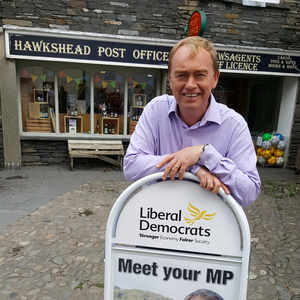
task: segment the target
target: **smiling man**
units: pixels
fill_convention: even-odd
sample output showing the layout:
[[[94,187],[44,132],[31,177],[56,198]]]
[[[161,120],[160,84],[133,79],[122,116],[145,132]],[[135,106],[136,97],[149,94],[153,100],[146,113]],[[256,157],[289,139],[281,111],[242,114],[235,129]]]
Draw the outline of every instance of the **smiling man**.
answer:
[[[177,43],[170,52],[168,69],[170,85],[174,96],[164,95],[155,98],[145,107],[133,134],[124,159],[124,174],[127,180],[134,181],[150,174],[164,171],[162,179],[166,180],[169,175],[173,181],[177,172],[181,181],[185,171],[193,173],[200,179],[200,186],[216,194],[222,186],[226,194],[231,194],[240,204],[247,206],[254,202],[260,193],[260,179],[256,167],[256,156],[250,133],[246,122],[241,115],[224,105],[216,102],[211,92],[217,85],[219,76],[216,51],[211,43],[202,37],[188,37]]]

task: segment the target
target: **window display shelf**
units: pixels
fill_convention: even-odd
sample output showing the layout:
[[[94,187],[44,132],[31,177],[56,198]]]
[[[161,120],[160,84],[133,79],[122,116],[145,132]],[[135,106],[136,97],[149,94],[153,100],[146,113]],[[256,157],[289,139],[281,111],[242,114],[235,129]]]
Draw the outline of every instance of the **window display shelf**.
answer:
[[[66,133],[83,133],[83,120],[81,116],[64,116],[64,132]],[[72,131],[70,132],[70,129],[74,131]],[[72,119],[73,121],[73,122],[71,121]]]
[[[133,134],[134,131],[137,123],[138,123],[138,121],[134,121],[130,120],[129,123],[129,133],[130,135]]]
[[[101,134],[106,134],[105,129],[105,124],[107,124],[107,128],[111,128],[114,127],[115,131],[115,133],[111,133],[107,132],[107,134],[119,134],[119,118],[115,118],[107,117],[106,118],[102,118]]]
[[[41,103],[33,102],[29,102],[29,118],[42,119],[48,119],[49,117],[49,104],[47,103]]]
[[[50,102],[48,100],[48,91],[41,89],[34,89],[34,102],[41,103],[46,103]]]
[[[133,96],[132,103],[134,107],[142,107],[146,106],[146,101],[147,95],[145,94],[133,94]]]
[[[52,132],[52,128],[51,121],[50,119],[42,119],[30,118],[26,118],[26,131],[29,132],[39,132],[48,133]]]

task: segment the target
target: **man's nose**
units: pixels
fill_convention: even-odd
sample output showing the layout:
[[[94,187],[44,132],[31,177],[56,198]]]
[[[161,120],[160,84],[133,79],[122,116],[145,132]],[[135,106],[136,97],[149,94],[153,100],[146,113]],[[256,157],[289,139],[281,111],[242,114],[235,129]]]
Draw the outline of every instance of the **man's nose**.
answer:
[[[192,89],[196,87],[196,81],[194,77],[195,76],[190,76],[187,78],[186,87],[188,89]]]

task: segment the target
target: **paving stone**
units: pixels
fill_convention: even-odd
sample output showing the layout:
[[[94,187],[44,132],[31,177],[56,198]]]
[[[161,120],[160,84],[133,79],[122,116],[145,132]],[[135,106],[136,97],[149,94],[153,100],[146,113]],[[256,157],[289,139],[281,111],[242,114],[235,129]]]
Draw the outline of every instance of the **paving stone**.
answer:
[[[99,180],[87,182],[70,191],[57,196],[52,200],[7,226],[0,236],[0,299],[44,300],[59,299],[103,299],[103,289],[96,284],[104,284],[104,251],[106,222],[111,208],[117,198],[131,184],[123,180],[118,181],[112,180],[103,181]],[[264,182],[261,194],[254,204],[244,209],[249,221],[252,238],[252,248],[247,300],[290,300],[300,299],[300,224],[298,216],[300,212],[300,196],[278,198],[273,195],[266,194],[268,186]],[[300,186],[299,180],[291,180],[273,181],[280,186],[293,185]],[[89,208],[94,214],[87,216],[80,216],[79,212]]]

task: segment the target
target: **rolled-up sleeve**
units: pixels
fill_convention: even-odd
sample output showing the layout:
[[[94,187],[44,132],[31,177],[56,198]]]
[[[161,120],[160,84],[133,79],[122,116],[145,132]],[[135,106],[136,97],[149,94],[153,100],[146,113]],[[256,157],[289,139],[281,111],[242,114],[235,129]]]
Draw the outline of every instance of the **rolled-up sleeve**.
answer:
[[[208,146],[201,156],[199,163],[200,166],[205,166],[211,173],[215,175],[229,188],[230,192],[234,199],[244,206],[250,206],[257,198],[259,196],[261,183],[259,175],[256,166],[257,160],[253,143],[247,126],[246,125],[241,127],[243,128],[237,131],[232,138],[226,157],[217,151],[213,145]]]

